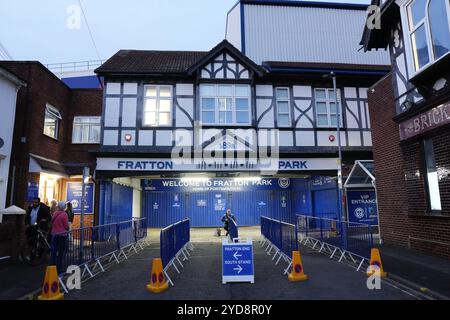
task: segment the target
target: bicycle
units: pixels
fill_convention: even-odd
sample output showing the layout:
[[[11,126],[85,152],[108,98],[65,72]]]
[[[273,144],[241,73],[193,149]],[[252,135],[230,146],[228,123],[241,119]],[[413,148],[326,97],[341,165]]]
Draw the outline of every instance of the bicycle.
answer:
[[[50,251],[51,246],[48,241],[48,233],[36,226],[31,227],[35,228],[36,234],[35,239],[28,239],[22,247],[20,254],[23,261],[28,264],[32,266],[37,266],[42,264]]]

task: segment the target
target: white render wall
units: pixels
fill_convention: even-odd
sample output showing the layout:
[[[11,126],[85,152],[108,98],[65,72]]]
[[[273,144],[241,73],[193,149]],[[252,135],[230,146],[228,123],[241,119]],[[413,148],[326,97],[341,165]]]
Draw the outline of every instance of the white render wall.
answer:
[[[266,5],[244,5],[245,50],[245,54],[259,65],[264,61],[316,62],[345,63],[376,65],[390,65],[389,53],[383,50],[364,53],[359,44],[367,13],[363,10],[337,9],[327,8],[270,6]],[[240,29],[240,20],[228,19],[228,30]],[[241,43],[239,39],[231,35],[226,38],[236,46]]]
[[[6,204],[6,198],[10,160],[14,127],[17,93],[17,86],[7,79],[0,75],[0,107],[1,111],[0,124],[0,138],[4,141],[4,145],[0,149],[0,209],[4,209]]]

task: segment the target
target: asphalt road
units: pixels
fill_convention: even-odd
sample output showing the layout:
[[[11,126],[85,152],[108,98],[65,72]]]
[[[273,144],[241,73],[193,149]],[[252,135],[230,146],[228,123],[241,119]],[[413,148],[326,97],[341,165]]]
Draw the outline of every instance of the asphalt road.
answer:
[[[172,300],[251,300],[255,299],[268,300],[345,299],[367,299],[371,300],[390,299],[415,299],[415,297],[383,281],[380,290],[368,290],[366,284],[367,278],[364,273],[356,271],[346,264],[333,261],[319,253],[303,248],[302,256],[305,272],[310,278],[305,282],[289,282],[283,272],[286,264],[281,262],[277,267],[272,260],[256,242],[254,249],[255,283],[237,283],[221,284],[221,244],[217,242],[204,243],[194,243],[195,249],[191,256],[189,261],[184,262],[184,268],[179,276],[172,268],[169,272],[175,286],[160,294],[149,293],[145,288],[150,279],[151,260],[159,255],[159,248],[158,244],[151,245],[138,254],[132,256],[129,260],[111,268],[106,272],[82,284],[81,290],[75,290],[66,295],[65,300]]]

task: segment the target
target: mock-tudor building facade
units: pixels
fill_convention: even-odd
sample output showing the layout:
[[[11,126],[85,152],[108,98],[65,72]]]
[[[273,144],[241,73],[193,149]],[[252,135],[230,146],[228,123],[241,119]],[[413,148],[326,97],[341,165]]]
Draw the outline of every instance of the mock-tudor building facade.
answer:
[[[361,43],[367,52],[387,48],[391,56],[392,72],[369,90],[369,105],[371,117],[377,182],[380,220],[383,239],[386,243],[404,246],[443,256],[450,257],[450,82],[450,2],[446,0],[376,0],[371,3],[381,7],[381,29],[366,28]]]

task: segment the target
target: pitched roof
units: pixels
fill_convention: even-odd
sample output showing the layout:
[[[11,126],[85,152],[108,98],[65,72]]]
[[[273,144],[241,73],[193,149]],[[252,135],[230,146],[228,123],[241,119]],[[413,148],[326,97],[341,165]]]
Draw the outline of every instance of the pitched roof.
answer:
[[[298,69],[324,70],[349,71],[377,71],[384,72],[390,71],[391,67],[390,65],[376,65],[354,64],[332,63],[299,62],[294,62],[272,61],[266,61],[268,62],[263,62],[263,66],[270,71],[273,71],[277,69],[289,68]]]
[[[120,50],[103,64],[95,70],[96,73],[101,74],[111,73],[118,74],[137,74],[141,73],[150,74],[179,74],[184,73],[195,63],[208,54],[208,52],[198,51],[164,51],[128,50]]]

